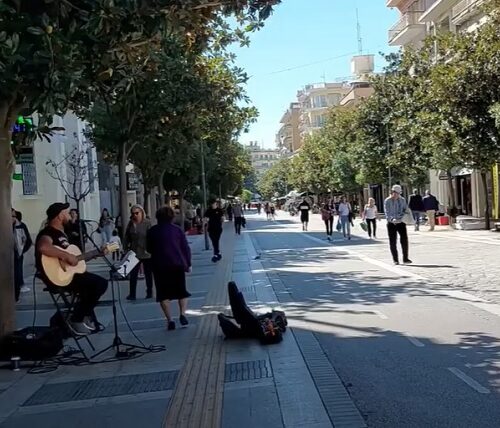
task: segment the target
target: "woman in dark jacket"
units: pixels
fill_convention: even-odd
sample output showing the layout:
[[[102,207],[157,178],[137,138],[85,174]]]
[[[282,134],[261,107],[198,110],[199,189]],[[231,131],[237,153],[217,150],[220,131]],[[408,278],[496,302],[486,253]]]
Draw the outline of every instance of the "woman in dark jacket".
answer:
[[[190,295],[186,289],[186,274],[191,268],[191,252],[185,234],[181,228],[176,225],[172,224],[175,214],[171,207],[162,207],[156,214],[158,224],[150,229],[148,233],[147,248],[151,256],[152,267],[155,281],[157,301],[159,302],[168,322],[168,330],[175,330],[175,323],[172,319],[169,305],[171,300],[178,300],[180,316],[179,321],[183,328],[189,324],[186,317],[187,299]]]

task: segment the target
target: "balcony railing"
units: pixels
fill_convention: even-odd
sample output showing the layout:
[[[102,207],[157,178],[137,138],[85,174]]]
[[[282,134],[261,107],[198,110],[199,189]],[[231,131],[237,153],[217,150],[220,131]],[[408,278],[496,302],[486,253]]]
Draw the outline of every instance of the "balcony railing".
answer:
[[[404,13],[400,20],[389,30],[389,42],[393,41],[396,38],[406,29],[413,25],[419,25],[419,19],[422,15],[424,11],[409,11]]]
[[[483,2],[484,4],[484,0],[462,0],[462,1],[452,8],[452,20],[453,20],[465,13],[472,10],[478,8]]]

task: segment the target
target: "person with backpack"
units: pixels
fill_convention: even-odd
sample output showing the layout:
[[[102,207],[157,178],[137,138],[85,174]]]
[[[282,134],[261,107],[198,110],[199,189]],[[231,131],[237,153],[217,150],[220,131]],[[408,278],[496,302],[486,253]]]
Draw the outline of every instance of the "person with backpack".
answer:
[[[418,190],[419,189],[414,189],[412,194],[409,198],[408,206],[412,213],[413,218],[415,223],[415,231],[419,231],[420,222],[421,218],[424,208],[423,199]]]

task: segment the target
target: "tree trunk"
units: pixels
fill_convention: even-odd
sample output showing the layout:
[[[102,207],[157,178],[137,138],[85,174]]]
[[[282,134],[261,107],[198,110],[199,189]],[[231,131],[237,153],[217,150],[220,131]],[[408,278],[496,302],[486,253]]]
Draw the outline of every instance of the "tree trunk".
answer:
[[[128,221],[129,217],[128,212],[129,211],[128,204],[127,180],[126,169],[127,164],[126,149],[126,145],[124,142],[119,149],[119,163],[118,167],[119,173],[119,183],[120,205],[120,213],[122,221],[122,240],[124,239],[124,235]]]
[[[151,218],[154,213],[152,213],[152,210],[150,206],[149,205],[150,193],[151,193],[149,188],[146,186],[144,186],[144,208],[149,217]]]
[[[11,201],[13,160],[10,143],[11,139],[10,124],[7,124],[7,126],[0,128],[0,233],[3,238],[0,247],[0,260],[2,260],[2,269],[0,269],[0,338],[7,333],[14,330],[15,323],[14,279],[13,240],[11,210]]]
[[[454,209],[455,208],[456,208],[455,194],[453,186],[453,178],[450,171],[447,171],[447,180],[448,186],[449,200],[450,208]]]
[[[490,203],[488,194],[487,177],[486,173],[485,171],[481,171],[481,175],[482,181],[485,200],[485,210],[484,214],[485,220],[485,230],[490,230],[491,225],[490,224]]]
[[[163,171],[160,176],[158,184],[159,195],[160,199],[160,204],[159,208],[161,208],[165,203],[165,197],[164,178],[166,171]]]
[[[80,243],[82,250],[82,252],[85,252],[85,240],[83,232],[83,227],[81,219],[80,203],[80,199],[75,201],[76,205],[76,209],[78,214],[78,225],[79,233]]]
[[[184,232],[185,230],[185,218],[184,201],[184,197],[185,191],[183,190],[184,191],[179,191],[179,202],[181,218],[181,227]]]

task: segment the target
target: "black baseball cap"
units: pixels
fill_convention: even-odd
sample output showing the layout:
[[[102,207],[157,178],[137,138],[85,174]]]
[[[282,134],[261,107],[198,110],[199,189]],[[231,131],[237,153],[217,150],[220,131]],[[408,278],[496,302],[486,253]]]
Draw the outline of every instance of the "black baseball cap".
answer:
[[[48,207],[48,208],[46,212],[47,216],[47,218],[49,221],[54,219],[55,218],[61,213],[61,211],[68,209],[70,205],[69,203],[63,203],[57,202],[52,204]]]

